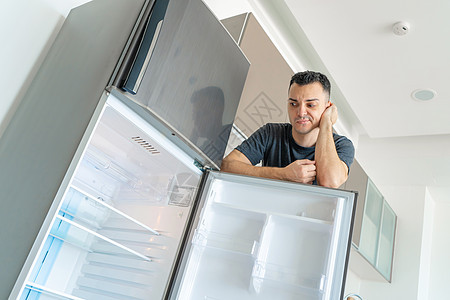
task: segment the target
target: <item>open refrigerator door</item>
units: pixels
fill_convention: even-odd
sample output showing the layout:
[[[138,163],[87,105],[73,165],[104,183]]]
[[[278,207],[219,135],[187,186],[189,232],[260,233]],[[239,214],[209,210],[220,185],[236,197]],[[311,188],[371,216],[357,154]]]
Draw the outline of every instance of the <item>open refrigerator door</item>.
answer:
[[[26,273],[17,299],[93,299],[97,300],[110,299],[162,299],[171,272],[199,184],[203,172],[194,165],[194,159],[190,157],[113,95],[109,95],[87,144],[72,176],[61,197],[54,200],[57,213],[46,217],[51,219],[46,228],[42,228],[44,238],[37,242],[39,249],[29,269],[21,271]]]
[[[232,174],[213,172],[208,172],[205,186],[202,190],[199,205],[199,213],[191,232],[191,243],[186,246],[177,281],[171,293],[171,299],[208,299],[212,300],[243,299],[341,299],[345,280],[356,197],[352,192]]]

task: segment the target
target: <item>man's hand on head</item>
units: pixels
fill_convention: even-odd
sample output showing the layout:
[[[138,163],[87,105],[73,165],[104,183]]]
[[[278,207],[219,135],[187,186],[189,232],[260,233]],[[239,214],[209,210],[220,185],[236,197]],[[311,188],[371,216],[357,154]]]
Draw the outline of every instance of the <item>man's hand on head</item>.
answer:
[[[330,103],[330,104],[325,110],[322,114],[320,122],[320,126],[324,126],[328,125],[329,126],[333,126],[336,122],[338,118],[338,111],[336,105],[335,105],[332,103]]]

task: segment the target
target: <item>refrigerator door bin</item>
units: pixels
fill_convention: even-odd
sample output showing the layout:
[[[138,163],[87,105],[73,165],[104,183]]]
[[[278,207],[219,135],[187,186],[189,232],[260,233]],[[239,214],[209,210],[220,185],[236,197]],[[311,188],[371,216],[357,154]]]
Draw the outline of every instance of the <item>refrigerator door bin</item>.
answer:
[[[252,295],[249,290],[250,280],[254,263],[254,258],[250,255],[238,252],[228,251],[221,248],[198,246],[196,245],[191,248],[188,266],[183,275],[183,284],[178,294],[176,299],[254,299],[247,297]]]
[[[271,215],[268,220],[263,232],[261,245],[259,249],[252,275],[252,286],[258,294],[261,290],[261,286],[265,280],[276,282],[281,286],[287,285],[296,286],[298,290],[315,290],[316,293],[322,293],[324,288],[324,282],[326,270],[328,263],[328,256],[332,231],[332,226],[328,224],[306,221],[300,218]]]
[[[211,182],[211,200],[209,201],[252,211],[259,211],[291,216],[299,216],[316,220],[330,223],[334,222],[336,206],[338,198],[318,193],[300,193],[295,187],[295,185],[285,185],[287,182],[275,181],[271,181],[266,184],[262,184],[258,182],[259,178],[245,177],[244,181],[237,178],[219,177]]]
[[[266,214],[262,213],[239,209],[232,207],[224,206],[213,203],[205,207],[201,221],[193,241],[197,245],[219,248],[225,250],[236,252],[249,255],[253,255],[260,240],[262,229],[266,220]]]

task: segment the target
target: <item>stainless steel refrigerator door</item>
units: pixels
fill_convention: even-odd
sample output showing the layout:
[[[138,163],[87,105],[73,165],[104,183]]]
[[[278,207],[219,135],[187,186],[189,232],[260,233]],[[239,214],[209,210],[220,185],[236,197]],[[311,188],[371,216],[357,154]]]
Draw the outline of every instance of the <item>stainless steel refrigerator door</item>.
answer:
[[[200,198],[198,213],[186,244],[170,299],[212,299],[216,300],[235,299],[321,299],[332,300],[339,299],[343,296],[349,251],[356,194],[351,192],[308,185],[216,172],[210,172],[205,181]]]
[[[148,29],[157,32],[149,34],[149,41],[143,40],[149,47],[150,51],[145,48],[142,56],[149,59],[147,64],[135,64],[136,69],[132,69],[130,75],[131,85],[125,84],[124,88],[132,93],[123,92],[130,98],[146,107],[170,124],[207,157],[212,163],[206,159],[201,163],[220,166],[237,109],[249,67],[248,61],[238,46],[220,22],[201,0],[170,0],[164,18],[157,27]],[[133,76],[139,78],[140,86],[135,88]],[[156,0],[155,10],[160,3],[166,1]]]

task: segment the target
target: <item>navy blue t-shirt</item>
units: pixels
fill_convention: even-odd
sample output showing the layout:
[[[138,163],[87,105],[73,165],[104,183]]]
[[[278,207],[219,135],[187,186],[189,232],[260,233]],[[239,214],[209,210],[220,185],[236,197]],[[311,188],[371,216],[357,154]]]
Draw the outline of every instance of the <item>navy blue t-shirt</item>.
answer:
[[[288,123],[269,123],[261,127],[240,145],[235,148],[246,156],[254,166],[261,161],[263,166],[276,167],[284,167],[297,160],[305,159],[314,160],[315,156],[315,147],[302,147],[295,142],[292,135],[292,125]],[[333,133],[334,140],[338,156],[347,165],[349,170],[354,158],[354,147],[352,142],[348,138]]]

